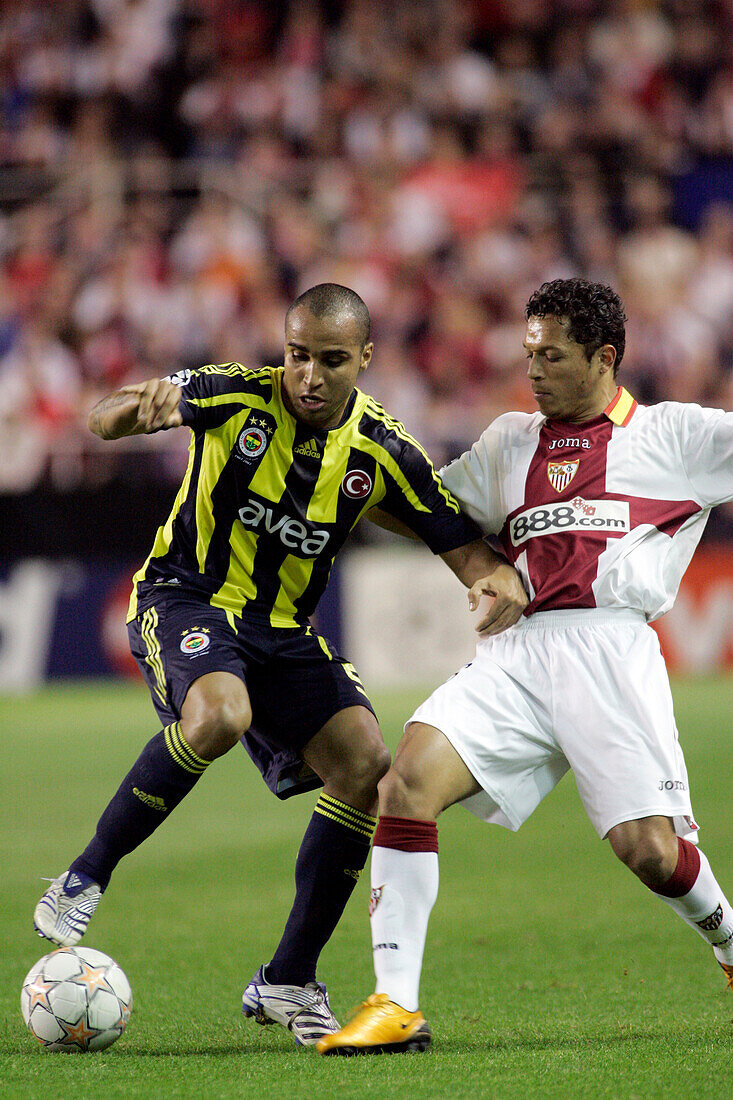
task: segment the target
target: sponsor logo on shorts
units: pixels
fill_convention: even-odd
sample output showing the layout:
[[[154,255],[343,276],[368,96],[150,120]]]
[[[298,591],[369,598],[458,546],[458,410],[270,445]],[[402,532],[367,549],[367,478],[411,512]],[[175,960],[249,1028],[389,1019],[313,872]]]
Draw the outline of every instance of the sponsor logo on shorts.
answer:
[[[630,530],[630,516],[628,501],[600,500],[585,500],[581,497],[576,497],[566,503],[529,508],[512,518],[508,524],[512,545],[517,546],[535,537],[566,532],[625,534]]]
[[[381,886],[372,888],[370,893],[369,908],[369,916],[371,917],[374,913],[381,899],[384,888],[384,884]]]
[[[345,868],[344,872],[347,876],[351,877],[357,881],[361,878],[362,871],[358,869],[353,869]]]
[[[262,428],[254,426],[247,426],[239,435],[237,442],[238,456],[247,460],[253,460],[263,453],[269,442],[267,433]]]
[[[210,639],[207,631],[195,629],[192,631],[186,632],[181,640],[180,647],[181,652],[190,656],[194,656],[206,650],[210,645]]]
[[[341,484],[341,488],[345,495],[351,499],[361,499],[367,497],[372,491],[373,483],[369,474],[362,470],[357,469],[347,472],[343,478]]]
[[[721,926],[723,918],[723,910],[721,905],[719,904],[714,912],[704,920],[695,922],[698,927],[705,931],[714,931]]]
[[[548,462],[547,469],[547,475],[550,482],[554,489],[560,494],[574,478],[578,470],[580,463],[580,459],[568,461],[556,461]]]
[[[688,784],[681,780],[661,780],[657,788],[661,791],[681,790],[688,791]]]

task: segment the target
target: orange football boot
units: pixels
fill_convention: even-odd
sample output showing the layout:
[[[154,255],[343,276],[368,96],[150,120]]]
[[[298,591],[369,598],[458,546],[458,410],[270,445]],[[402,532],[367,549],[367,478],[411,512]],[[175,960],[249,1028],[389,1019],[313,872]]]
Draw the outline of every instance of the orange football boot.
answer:
[[[361,1054],[396,1053],[425,1051],[431,1043],[431,1032],[421,1012],[409,1012],[388,998],[387,994],[372,994],[362,1005],[350,1022],[338,1031],[322,1037],[316,1045],[318,1052],[324,1055],[338,1055],[347,1056]]]
[[[721,963],[719,963],[725,974],[727,979],[728,988],[733,992],[733,965],[728,965]]]

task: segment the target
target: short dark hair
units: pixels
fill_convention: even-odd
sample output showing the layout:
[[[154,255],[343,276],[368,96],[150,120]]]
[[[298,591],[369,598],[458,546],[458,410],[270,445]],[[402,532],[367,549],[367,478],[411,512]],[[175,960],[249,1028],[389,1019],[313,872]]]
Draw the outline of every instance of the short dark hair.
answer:
[[[608,344],[616,349],[615,372],[623,357],[625,349],[625,327],[626,315],[620,298],[611,287],[579,278],[557,279],[545,283],[531,295],[525,310],[525,318],[549,316],[568,319],[570,336],[583,347],[588,360],[601,347]]]
[[[286,323],[293,310],[300,306],[305,306],[315,317],[332,316],[346,313],[352,315],[357,320],[363,347],[369,341],[371,332],[371,322],[368,308],[360,296],[350,288],[334,283],[320,283],[308,289],[297,297],[288,308],[286,315]]]

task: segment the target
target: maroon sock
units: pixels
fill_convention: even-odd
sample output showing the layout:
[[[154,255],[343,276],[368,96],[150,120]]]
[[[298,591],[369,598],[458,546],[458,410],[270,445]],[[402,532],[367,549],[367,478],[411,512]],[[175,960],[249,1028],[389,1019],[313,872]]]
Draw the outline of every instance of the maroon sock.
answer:
[[[438,852],[438,840],[437,825],[435,821],[427,821],[383,815],[379,818],[372,845],[409,852]]]
[[[667,882],[661,888],[657,888],[653,891],[662,896],[670,898],[679,898],[690,892],[696,881],[699,873],[701,861],[697,847],[685,839],[678,837],[678,861],[674,872]]]

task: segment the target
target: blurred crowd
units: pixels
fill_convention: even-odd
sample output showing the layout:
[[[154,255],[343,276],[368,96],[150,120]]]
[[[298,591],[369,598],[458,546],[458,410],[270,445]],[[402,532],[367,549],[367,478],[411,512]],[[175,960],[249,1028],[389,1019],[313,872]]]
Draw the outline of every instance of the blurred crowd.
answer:
[[[641,401],[688,400],[733,409],[733,5],[721,0],[295,0],[4,0],[0,8],[0,491],[25,491],[46,480],[60,488],[153,470],[161,477],[179,477],[187,432],[99,446],[86,430],[86,412],[101,395],[125,383],[208,362],[281,363],[283,316],[291,297],[318,281],[338,281],[357,289],[372,311],[376,351],[364,384],[421,439],[439,464],[467,447],[493,417],[510,408],[529,408],[522,346],[524,302],[541,281],[578,274],[614,285],[626,303],[629,340],[620,378]]]

